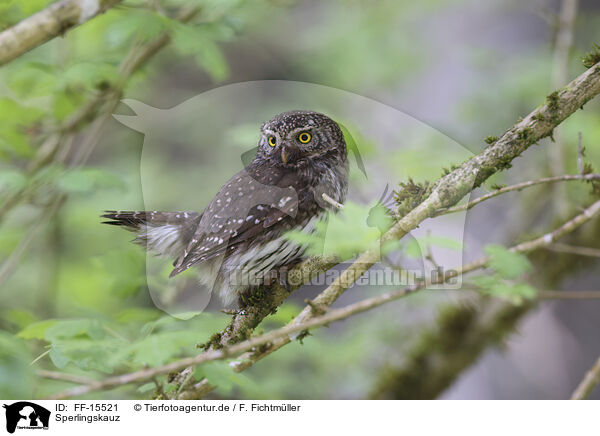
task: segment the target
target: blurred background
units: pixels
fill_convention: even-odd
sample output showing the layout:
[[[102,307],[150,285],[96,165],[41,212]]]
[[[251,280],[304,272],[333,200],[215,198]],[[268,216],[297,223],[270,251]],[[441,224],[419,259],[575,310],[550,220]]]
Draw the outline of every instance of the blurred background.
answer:
[[[434,181],[446,169],[485,149],[487,136],[497,136],[542,103],[546,96],[586,70],[580,58],[600,41],[600,4],[593,0],[502,0],[345,1],[129,0],[0,68],[0,398],[40,398],[73,385],[50,377],[50,370],[96,379],[166,363],[197,352],[195,346],[226,325],[229,317],[214,310],[179,319],[156,307],[152,290],[170,293],[164,268],[148,275],[146,252],[129,242],[132,235],[98,223],[102,209],[199,210],[230,175],[239,170],[258,139],[258,125],[278,112],[297,107],[325,111],[350,130],[365,167],[363,171],[353,156],[350,199],[368,210],[387,185],[397,190],[409,177],[419,182]],[[499,302],[465,289],[423,292],[317,331],[303,341],[291,343],[241,374],[232,374],[225,361],[205,365],[200,374],[219,387],[208,398],[312,399],[415,398],[474,399],[567,399],[600,353],[600,301],[571,299]],[[450,222],[427,229],[447,241],[432,248],[437,261],[453,265],[480,257],[488,243],[511,245],[554,228],[590,202],[590,185],[578,182],[541,186],[488,201]],[[600,104],[594,100],[564,122],[554,133],[554,143],[546,138],[475,192],[481,195],[496,186],[578,171],[578,143],[585,147],[586,162],[600,164]],[[529,257],[533,267],[523,280],[539,290],[581,291],[600,290],[600,259],[542,249]],[[265,332],[287,323],[322,286],[311,286],[299,291],[257,329]],[[8,1],[0,3],[0,28],[6,28],[52,3],[46,0]],[[156,382],[93,393],[88,398],[140,398],[155,395]],[[568,238],[569,245],[600,248],[600,223],[596,219]],[[341,306],[382,290],[355,286],[335,304]],[[131,55],[144,50],[166,31],[172,39],[150,51],[142,61]],[[201,11],[186,25],[174,19],[191,6]],[[422,247],[415,264],[424,264]],[[447,239],[460,241],[458,251]]]

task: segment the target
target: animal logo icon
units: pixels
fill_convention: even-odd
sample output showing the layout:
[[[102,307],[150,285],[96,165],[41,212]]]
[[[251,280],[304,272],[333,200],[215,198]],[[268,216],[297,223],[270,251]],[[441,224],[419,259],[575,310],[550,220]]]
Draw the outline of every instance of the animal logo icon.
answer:
[[[9,405],[4,404],[6,419],[6,429],[8,433],[14,433],[16,429],[48,429],[51,412],[47,409],[35,403],[25,401],[21,401]]]

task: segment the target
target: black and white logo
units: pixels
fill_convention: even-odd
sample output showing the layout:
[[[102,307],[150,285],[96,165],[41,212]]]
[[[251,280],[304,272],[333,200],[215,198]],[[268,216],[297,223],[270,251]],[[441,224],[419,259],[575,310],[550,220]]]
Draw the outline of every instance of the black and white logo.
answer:
[[[49,421],[51,412],[43,407],[31,402],[22,401],[8,405],[4,404],[6,416],[6,430],[10,433],[14,433],[16,429],[48,429]]]

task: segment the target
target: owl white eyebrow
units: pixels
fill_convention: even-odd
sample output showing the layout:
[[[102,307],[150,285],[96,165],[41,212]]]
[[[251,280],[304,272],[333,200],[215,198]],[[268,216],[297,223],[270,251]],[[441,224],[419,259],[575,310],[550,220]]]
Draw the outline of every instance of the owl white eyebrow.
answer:
[[[266,129],[262,131],[268,135],[275,135],[278,140],[278,141],[282,139],[279,133],[276,131]]]
[[[312,130],[312,126],[305,126],[303,127],[295,128],[288,133],[288,136],[294,136],[298,133],[310,130]]]

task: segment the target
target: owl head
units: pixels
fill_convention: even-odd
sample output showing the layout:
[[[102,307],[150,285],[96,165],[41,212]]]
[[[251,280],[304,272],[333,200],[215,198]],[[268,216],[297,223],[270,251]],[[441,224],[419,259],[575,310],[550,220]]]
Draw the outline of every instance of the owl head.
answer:
[[[261,126],[261,137],[259,141],[257,157],[269,160],[273,165],[291,168],[297,168],[304,167],[315,161],[334,158],[346,160],[346,146],[342,132],[338,124],[325,115],[316,112],[296,110],[279,114]]]

